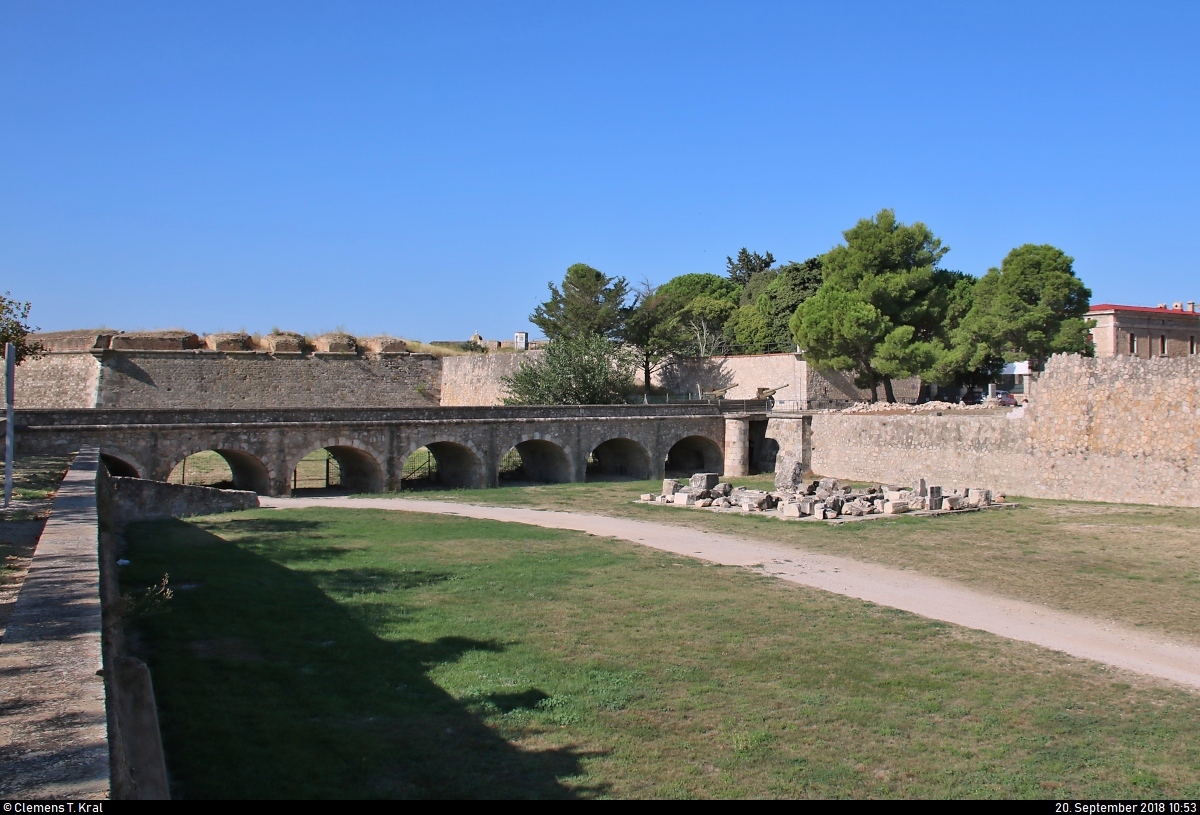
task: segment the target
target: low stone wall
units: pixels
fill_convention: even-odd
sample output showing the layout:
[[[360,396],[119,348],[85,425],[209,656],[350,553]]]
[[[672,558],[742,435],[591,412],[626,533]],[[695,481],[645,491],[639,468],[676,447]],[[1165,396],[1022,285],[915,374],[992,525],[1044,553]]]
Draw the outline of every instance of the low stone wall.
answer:
[[[127,523],[216,513],[258,507],[258,497],[254,493],[166,483],[110,476],[102,470],[96,484],[96,501],[101,524],[99,555],[101,567],[100,595],[104,612],[104,675],[108,701],[108,729],[110,746],[112,797],[129,800],[160,800],[170,798],[152,680],[147,665],[127,653],[124,628],[125,612],[117,574],[118,549],[123,545],[122,530]]]
[[[884,415],[823,413],[812,416],[811,469],[816,473],[848,480],[908,484],[923,476],[945,487],[982,487],[1031,496],[1028,477],[1032,462],[1032,451],[1024,421],[1008,420],[1003,413],[982,415]]]
[[[1143,360],[1132,358],[1089,359],[1062,355],[1053,358],[1037,382],[1030,405],[1020,419],[1005,412],[892,415],[822,413],[812,417],[812,469],[820,474],[856,480],[907,483],[922,475],[950,487],[986,487],[1021,496],[1181,506],[1200,506],[1200,361],[1194,358]]]
[[[196,516],[258,508],[259,502],[257,494],[249,491],[220,489],[201,486],[172,484],[136,478],[108,477],[101,482],[100,501],[106,524],[118,529],[131,522]]]

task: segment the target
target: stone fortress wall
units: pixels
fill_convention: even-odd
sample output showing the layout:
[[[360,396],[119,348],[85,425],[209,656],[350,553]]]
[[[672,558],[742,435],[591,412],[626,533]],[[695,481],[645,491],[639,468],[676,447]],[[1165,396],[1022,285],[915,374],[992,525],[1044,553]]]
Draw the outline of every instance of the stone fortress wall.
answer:
[[[97,403],[101,366],[99,359],[88,352],[50,351],[39,358],[24,359],[16,372],[15,405],[16,409],[41,408],[66,409],[95,407]]]
[[[1007,411],[898,414],[817,412],[806,426],[775,415],[763,428],[751,428],[747,443],[758,469],[802,458],[819,474],[851,479],[901,483],[920,476],[935,477],[948,486],[981,486],[1019,495],[1085,500],[1200,506],[1200,357],[1158,358],[1056,356],[1037,381],[1023,416]],[[49,352],[41,359],[27,359],[18,370],[18,408],[354,408],[495,405],[503,399],[501,377],[514,373],[524,354],[491,354],[441,358],[407,352],[400,340],[326,335],[307,343],[298,335],[271,335],[255,340],[243,335],[211,335],[202,339],[186,332],[129,333],[75,332],[42,336]],[[737,383],[728,398],[753,397],[755,388],[789,386],[777,394],[778,408],[808,409],[845,404],[866,397],[846,378],[810,368],[797,354],[779,354],[683,361],[660,375],[660,385],[679,388],[693,379],[705,390]],[[919,382],[897,382],[896,395],[901,401],[916,401]]]
[[[91,332],[38,335],[48,350],[41,358],[24,360],[19,369],[16,406],[20,408],[180,408],[327,407],[428,407],[440,404],[441,361],[428,354],[409,354],[401,341],[388,338],[357,339],[344,334],[324,335],[307,344],[299,334],[268,335],[256,342],[246,335],[210,335],[202,339],[188,332],[146,332],[127,334]]]
[[[441,406],[476,406],[501,405],[506,394],[503,378],[515,375],[522,361],[530,361],[540,355],[541,351],[531,351],[523,353],[477,354],[441,358]]]
[[[818,413],[811,418],[811,467],[816,473],[856,480],[906,483],[920,477],[932,478],[949,487],[978,486],[1031,497],[1200,507],[1200,357],[1144,359],[1130,357],[1096,358],[1061,355],[1052,358],[1036,383],[1029,405],[1022,411],[928,414],[860,414]]]
[[[327,334],[309,341],[297,334],[274,334],[254,339],[244,334],[218,334],[202,337],[183,331],[131,332],[76,331],[37,335],[47,349],[43,357],[27,359],[20,367],[17,407],[22,409],[125,408],[380,407],[476,406],[501,405],[506,392],[503,380],[542,351],[437,357],[407,351],[403,341],[385,337],[362,339],[343,334]],[[654,374],[652,387],[680,395],[734,386],[725,396],[730,399],[753,399],[758,388],[780,388],[776,400],[803,409],[845,406],[870,398],[870,392],[856,388],[849,374],[819,370],[794,353],[677,360]],[[895,382],[896,398],[903,402],[915,402],[921,385],[915,378]]]
[[[795,405],[802,409],[817,409],[848,406],[853,403],[870,399],[870,391],[855,387],[852,374],[822,370],[808,363],[801,354],[782,353],[704,358],[687,358],[671,362],[653,376],[653,384],[667,389],[673,393],[691,393],[711,391],[733,386],[724,397],[730,399],[754,399],[758,388],[782,388],[774,398],[779,402]],[[894,391],[897,401],[911,403],[918,399],[921,381],[915,377],[894,382]],[[883,399],[883,389],[880,385],[879,396]]]

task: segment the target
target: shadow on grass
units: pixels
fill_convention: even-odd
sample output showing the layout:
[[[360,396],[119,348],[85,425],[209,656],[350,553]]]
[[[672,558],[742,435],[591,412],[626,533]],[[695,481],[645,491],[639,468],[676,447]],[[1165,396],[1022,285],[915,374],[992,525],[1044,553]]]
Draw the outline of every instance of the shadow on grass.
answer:
[[[507,713],[516,710],[534,710],[545,700],[550,699],[549,695],[539,689],[531,689],[522,693],[504,694],[491,694],[486,697],[487,701],[494,705],[503,712]]]
[[[303,533],[307,538],[320,537],[317,533],[324,526],[321,521],[271,517],[246,517],[234,516],[221,519],[223,526],[240,534],[270,537],[287,537]]]
[[[511,744],[428,678],[429,671],[473,652],[503,650],[497,643],[447,635],[432,642],[379,639],[368,624],[396,612],[395,604],[380,610],[375,603],[337,602],[325,593],[376,591],[381,580],[398,596],[447,576],[414,572],[411,577],[337,570],[337,586],[318,587],[334,573],[297,572],[184,522],[165,521],[133,525],[127,530],[129,565],[122,574],[123,590],[135,592],[169,572],[171,583],[192,586],[169,601],[169,611],[132,621],[153,676],[173,793],[182,798],[562,798],[604,791],[566,787],[561,779],[582,774],[582,753],[572,748],[526,751]],[[536,705],[546,694],[534,689],[495,701],[503,709]]]

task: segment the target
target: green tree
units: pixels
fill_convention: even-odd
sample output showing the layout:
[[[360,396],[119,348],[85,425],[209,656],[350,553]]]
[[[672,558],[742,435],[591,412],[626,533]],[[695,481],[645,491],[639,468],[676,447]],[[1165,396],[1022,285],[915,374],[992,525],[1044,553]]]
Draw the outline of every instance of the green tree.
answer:
[[[1095,323],[1086,319],[1091,292],[1074,274],[1072,258],[1055,246],[1026,244],[1013,249],[1003,260],[1000,269],[992,268],[974,285],[972,306],[952,336],[950,367],[959,370],[977,368],[988,358],[1009,361],[1029,360],[1034,370],[1040,370],[1053,353],[1078,353],[1090,355],[1093,351],[1087,332]]]
[[[856,292],[833,287],[823,287],[805,302],[792,317],[790,324],[794,337],[808,360],[821,367],[854,372],[857,387],[871,389],[873,402],[878,400],[878,386],[883,377],[876,368],[875,350],[888,333],[888,323],[882,313]]]
[[[796,342],[817,365],[852,369],[860,387],[871,388],[873,399],[878,398],[877,386],[883,384],[888,402],[894,401],[892,379],[920,374],[932,369],[944,351],[945,320],[954,287],[950,275],[936,267],[948,250],[926,225],[918,222],[908,226],[897,221],[893,210],[883,209],[872,219],[863,219],[843,234],[846,241],[823,256],[823,282],[820,290],[801,304],[790,322]],[[849,332],[844,335],[823,336],[822,331]]]
[[[697,297],[704,296],[719,300],[729,300],[736,308],[740,289],[738,285],[718,275],[706,273],[694,273],[677,276],[658,287],[657,292],[672,299],[680,308],[684,308]]]
[[[593,333],[553,339],[542,353],[535,358],[521,363],[515,375],[501,379],[508,390],[505,405],[551,405],[620,404],[635,388],[634,374],[638,366],[638,359],[630,350]]]
[[[551,294],[550,299],[537,307],[529,319],[551,340],[572,337],[596,335],[613,339],[620,334],[627,313],[625,304],[629,293],[629,285],[624,278],[611,278],[585,264],[574,264],[568,268],[560,291],[552,282],[548,284]]]
[[[767,319],[756,304],[751,303],[741,306],[735,310],[726,323],[725,332],[727,339],[736,354],[758,354],[767,352],[771,348],[772,339]]]
[[[739,250],[736,260],[727,256],[727,273],[729,280],[741,287],[745,286],[755,274],[767,271],[776,262],[773,256],[769,251],[764,255],[760,255],[756,252],[750,252],[744,247]]]
[[[28,302],[21,302],[11,298],[11,292],[6,292],[0,299],[0,357],[6,343],[12,343],[15,349],[17,365],[27,357],[37,357],[41,352],[42,348],[40,343],[28,337],[39,329],[32,327],[26,322],[32,305]],[[0,385],[0,391],[4,386]]]
[[[790,326],[790,320],[799,306],[819,289],[823,281],[821,257],[813,257],[801,263],[791,262],[779,268],[778,273],[756,300],[756,306],[764,318],[769,339],[770,350],[780,351],[791,350],[794,345],[794,339]]]
[[[778,268],[756,272],[741,292],[740,306],[731,316],[726,327],[726,338],[738,353],[749,354],[790,351],[795,345],[789,322],[797,307],[820,287],[822,280],[822,260],[817,256],[801,263],[790,262]]]
[[[961,330],[965,319],[974,306],[977,278],[963,272],[944,272],[951,287],[945,318],[945,334],[948,346],[931,369],[922,375],[930,381],[944,386],[982,386],[995,381],[1000,374],[1005,363],[1003,358],[994,354],[988,348],[980,349],[975,343],[962,341],[965,336]]]
[[[692,300],[682,312],[682,319],[688,334],[688,342],[682,353],[689,356],[705,357],[727,353],[729,349],[728,343],[724,335],[725,326],[736,308],[733,301],[705,295],[700,295]]]
[[[682,322],[683,314],[676,301],[667,294],[663,294],[646,282],[636,294],[635,303],[628,313],[621,338],[636,352],[642,369],[645,393],[649,393],[653,374],[668,356],[683,352],[688,344],[688,336]]]
[[[675,277],[658,288],[657,294],[669,299],[679,315],[681,328],[687,335],[687,341],[678,353],[691,356],[708,356],[725,352],[727,348],[724,333],[726,323],[738,306],[739,287],[731,281],[714,274],[686,274]]]

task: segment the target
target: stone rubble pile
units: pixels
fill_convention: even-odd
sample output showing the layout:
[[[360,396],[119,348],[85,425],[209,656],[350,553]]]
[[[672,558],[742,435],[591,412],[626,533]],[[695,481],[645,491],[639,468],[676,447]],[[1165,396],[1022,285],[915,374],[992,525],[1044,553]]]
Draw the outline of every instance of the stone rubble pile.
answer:
[[[876,515],[894,515],[907,513],[936,514],[1006,505],[1004,496],[980,487],[949,491],[938,485],[929,485],[923,478],[911,487],[881,485],[862,488],[843,486],[837,479],[823,478],[794,490],[784,489],[769,492],[733,486],[720,480],[716,473],[697,473],[687,483],[674,479],[664,479],[661,494],[646,493],[639,496],[642,502],[725,511],[772,513],[781,518],[807,518],[815,520],[845,520]]]
[[[849,407],[831,412],[846,414],[882,413],[914,413],[956,411],[970,411],[991,410],[998,406],[998,400],[985,400],[984,404],[966,405],[941,401],[932,401],[919,404],[911,404],[880,402],[859,402]]]

